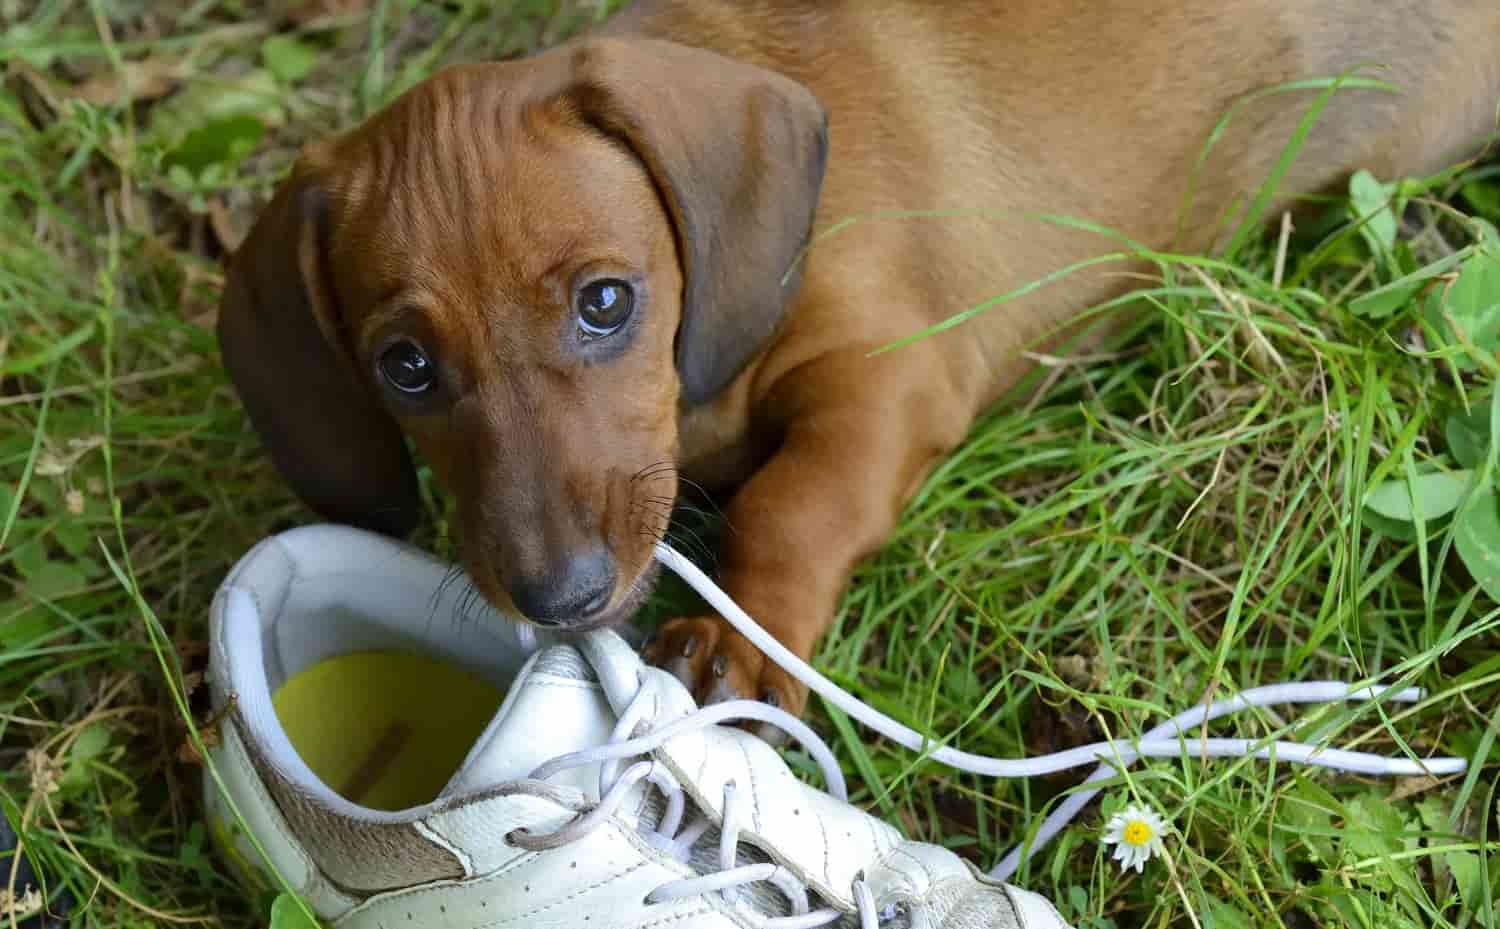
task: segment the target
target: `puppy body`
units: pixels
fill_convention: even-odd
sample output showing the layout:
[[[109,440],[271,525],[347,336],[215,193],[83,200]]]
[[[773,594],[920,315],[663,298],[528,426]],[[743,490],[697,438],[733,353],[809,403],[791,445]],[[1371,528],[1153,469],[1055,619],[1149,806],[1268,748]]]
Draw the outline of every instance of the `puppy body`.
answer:
[[[1328,104],[1267,212],[1275,214],[1295,195],[1334,189],[1357,167],[1385,177],[1434,171],[1470,154],[1495,127],[1500,95],[1500,6],[1475,0],[1429,4],[1413,0],[1332,5],[1263,0],[1214,8],[1173,0],[1034,0],[1030,2],[738,2],[659,0],[638,4],[606,25],[606,36],[649,35],[700,47],[789,75],[829,103],[831,155],[817,213],[818,231],[858,220],[815,244],[785,330],[736,384],[746,390],[687,416],[684,438],[689,459],[731,435],[740,435],[772,384],[811,359],[883,345],[1081,259],[1121,248],[1120,242],[1035,219],[1038,214],[1079,217],[1156,248],[1204,249],[1238,217],[1225,209],[1252,196],[1267,179],[1320,88],[1281,93],[1234,105],[1253,91],[1360,70],[1358,77],[1386,82],[1392,89],[1344,89]],[[1081,273],[977,318],[939,341],[968,417],[990,404],[1029,367],[1019,351],[1093,303],[1124,289],[1116,266],[1103,273]],[[1201,165],[1196,165],[1216,124],[1233,111],[1226,130]],[[890,215],[907,211],[947,213],[930,218]],[[1194,179],[1190,210],[1181,212]]]
[[[274,457],[303,497],[330,517],[401,531],[417,507],[399,435],[409,435],[459,501],[466,562],[496,604],[578,604],[602,549],[614,572],[597,623],[622,617],[639,597],[676,471],[733,493],[718,580],[791,649],[806,656],[829,623],[853,565],[885,540],[910,494],[980,413],[1029,369],[1023,350],[1045,348],[1074,316],[1132,285],[1121,263],[1081,270],[927,340],[872,357],[872,350],[1122,243],[1036,215],[1074,216],[1156,248],[1207,248],[1272,172],[1319,89],[1248,96],[1278,84],[1334,77],[1365,64],[1392,88],[1345,87],[1329,101],[1269,207],[1334,186],[1359,167],[1385,177],[1434,171],[1472,152],[1493,126],[1500,93],[1500,6],[1486,0],[1381,0],[1344,4],[1257,0],[1212,8],[1182,0],[1036,0],[1004,2],[654,0],[621,13],[592,34],[523,62],[450,68],[356,131],[311,149],[233,262],[220,326],[227,364]],[[737,692],[800,707],[801,691],[714,616],[678,619],[663,629],[656,656],[710,699]],[[576,338],[570,300],[600,274],[631,283],[640,306],[627,328],[596,342]],[[423,344],[443,377],[417,401],[394,395],[374,368],[395,337]],[[294,395],[264,368],[267,354],[283,354],[312,380],[318,396]],[[1233,106],[1228,126],[1200,164],[1206,141]]]
[[[868,352],[1073,263],[1122,248],[1118,241],[1038,219],[1038,214],[1065,215],[1099,224],[1154,248],[1203,249],[1234,224],[1225,208],[1254,198],[1320,91],[1267,94],[1240,104],[1202,165],[1197,164],[1216,125],[1247,94],[1289,82],[1359,72],[1396,89],[1344,89],[1329,102],[1270,207],[1274,216],[1296,194],[1329,190],[1359,167],[1385,178],[1436,171],[1468,155],[1495,125],[1500,88],[1500,7],[1486,2],[1317,4],[1275,1],[1206,6],[1169,0],[1043,0],[1039,2],[727,3],[661,0],[640,5],[609,26],[613,35],[643,33],[697,45],[789,75],[830,103],[830,152],[816,228],[857,221],[815,244],[807,256],[800,292],[780,334],[716,402],[685,411],[680,424],[685,472],[703,483],[746,483],[729,509],[721,580],[788,645],[806,656],[830,619],[855,562],[882,544],[919,481],[962,439],[974,418],[1029,370],[1025,349],[1038,350],[1075,315],[1127,289],[1124,264],[1079,272],[923,342],[871,358]],[[713,617],[684,620],[667,629],[657,653],[707,696],[795,691],[795,686]],[[714,675],[713,655],[730,655],[724,678]],[[930,218],[895,215],[933,210]]]

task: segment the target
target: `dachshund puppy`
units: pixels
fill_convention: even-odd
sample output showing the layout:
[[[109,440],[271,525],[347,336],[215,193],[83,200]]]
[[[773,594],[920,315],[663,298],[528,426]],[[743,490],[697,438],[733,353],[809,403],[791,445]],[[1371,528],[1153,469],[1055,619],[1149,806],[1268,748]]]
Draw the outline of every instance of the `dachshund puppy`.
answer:
[[[1379,64],[1384,87],[1357,81],[1333,94],[1270,205],[1278,212],[1296,195],[1335,187],[1359,167],[1386,178],[1436,170],[1474,152],[1493,128],[1500,95],[1500,4],[1492,0],[1258,0],[1212,5],[1188,0],[645,0],[586,35],[525,60],[458,66],[439,73],[351,132],[309,145],[231,262],[219,325],[224,362],[273,460],[302,499],[326,518],[401,535],[421,510],[407,438],[457,500],[464,563],[487,599],[545,626],[583,628],[627,619],[651,584],[652,547],[681,476],[733,492],[717,580],[792,651],[807,657],[832,619],[853,567],[885,541],[910,495],[982,412],[1029,369],[1022,350],[1055,344],[1078,314],[1131,286],[1121,264],[1069,276],[933,337],[878,355],[872,351],[1074,262],[1119,249],[1118,240],[1035,216],[1077,216],[1152,247],[1211,248],[1221,217],[1263,185],[1319,90],[1255,91]],[[714,615],[679,617],[660,630],[656,657],[708,700],[739,694],[801,710],[803,691]],[[1199,164],[1212,130],[1238,100],[1226,129]],[[895,211],[949,211],[945,217],[891,217]]]

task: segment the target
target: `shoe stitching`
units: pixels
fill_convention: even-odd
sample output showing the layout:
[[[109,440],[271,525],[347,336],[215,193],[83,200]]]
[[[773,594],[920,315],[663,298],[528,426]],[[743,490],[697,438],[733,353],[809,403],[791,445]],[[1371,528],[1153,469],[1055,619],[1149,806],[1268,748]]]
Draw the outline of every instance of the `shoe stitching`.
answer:
[[[873,884],[880,883],[889,892],[915,897],[920,892],[909,876],[899,871],[889,859],[893,857],[889,849],[878,854],[876,858],[866,870],[866,879]],[[886,872],[877,880],[875,876],[878,872]]]
[[[887,850],[897,847],[906,841],[906,837],[897,829],[883,822],[870,818],[871,826],[881,838],[881,847]]]
[[[528,685],[536,687],[545,687],[602,692],[602,687],[597,681],[585,681],[562,677],[544,672],[535,672],[528,679]]]
[[[834,883],[831,873],[831,842],[826,823],[823,817],[814,810],[809,810],[810,817],[815,820],[819,826],[823,844],[823,883],[830,886]]]
[[[894,845],[889,845],[883,846],[881,840],[881,834],[873,817],[865,817],[865,823],[871,834],[873,847],[876,850],[878,859],[883,861]]]
[[[458,860],[466,878],[471,878],[475,876],[475,868],[472,856],[442,835],[424,821],[418,820],[412,824],[417,832],[429,841],[449,852]]]
[[[489,881],[510,875],[514,871],[520,870],[525,866],[537,860],[537,856],[531,853],[527,853],[517,849],[513,857],[491,870],[478,877],[480,881]]]
[[[433,882],[384,892],[367,900],[369,906],[394,905],[403,900],[409,906],[412,901],[418,901],[433,897],[444,897],[454,888],[454,884]],[[460,882],[460,886],[471,889],[480,888],[498,883],[528,865],[538,863],[539,856],[523,852],[493,870],[466,881]],[[531,912],[504,917],[494,922],[476,925],[475,929],[485,929],[538,913],[566,901],[558,901]],[[648,861],[640,861],[628,869],[600,882],[605,883],[619,878],[645,865]],[[617,830],[616,837],[631,838],[628,830]],[[649,851],[631,842],[638,852]],[[580,895],[594,888],[587,888],[574,895]]]
[[[641,861],[622,871],[587,886],[566,897],[535,909],[487,923],[476,924],[474,929],[489,929],[509,923],[522,922],[575,900],[598,889],[625,877],[646,866],[647,862]]]
[[[833,887],[833,882],[828,873],[830,866],[826,827],[820,817],[820,825],[824,825],[825,847],[825,866],[823,875],[806,874],[808,869],[804,868],[791,856],[775,849],[765,831],[759,828],[751,828],[744,830],[747,834],[745,839],[765,853],[775,862],[800,875],[820,893],[837,900],[841,897]],[[672,746],[664,746],[657,752],[670,771],[689,789],[689,793],[696,797],[702,781],[707,780],[704,770],[709,753],[704,753],[705,764],[700,766],[697,782],[690,782],[684,779],[682,770]],[[711,811],[717,808],[713,804],[703,803],[704,808]],[[787,777],[798,786],[803,786],[788,772]],[[747,761],[753,783],[753,769]],[[718,810],[721,823],[724,810]],[[744,744],[736,742],[744,753]],[[752,809],[752,814],[758,816],[758,811]],[[752,796],[755,790],[752,782]]]
[[[685,867],[689,873],[693,873],[690,868],[677,859],[669,857],[663,858],[661,850],[645,841],[638,831],[616,822],[613,827],[617,836],[623,839],[644,856],[670,869]],[[740,914],[726,907],[710,905],[706,908],[689,913],[665,918],[655,922],[638,925],[632,929],[646,929],[650,926],[662,925],[710,913],[716,913],[723,916],[736,926],[746,927],[755,925],[747,922]]]
[[[282,846],[290,851],[306,871],[309,886],[299,889],[303,894],[313,895],[313,885],[322,885],[330,896],[339,897],[339,902],[352,908],[358,904],[360,897],[346,892],[325,874],[291,830],[274,798],[265,784],[256,776],[243,777],[245,771],[255,771],[249,757],[249,748],[238,730],[238,723],[231,723],[222,748],[216,751],[232,756],[231,740],[238,745],[239,754],[243,756],[243,764],[236,763],[230,758],[221,757],[227,769],[233,769],[248,786],[249,798],[279,838]],[[224,809],[227,814],[231,810],[226,803]]]
[[[693,779],[695,784],[702,783],[706,778],[707,768],[710,756],[710,748],[709,735],[701,732],[698,740],[698,746],[701,751],[701,755],[696,777]]]
[[[249,786],[249,791],[257,806],[266,813],[265,817],[284,845],[293,850],[296,855],[307,867],[310,872],[318,870],[311,858],[294,836],[288,824],[284,822],[283,815],[267,787],[256,776],[242,778]],[[233,755],[237,752],[231,745],[238,745],[238,754],[246,756],[242,765],[231,759],[228,766],[241,772],[254,770],[248,756],[248,748],[238,731],[238,724],[232,724],[228,729],[233,742],[225,738],[224,750],[226,754]]]
[[[750,795],[750,806],[752,821],[752,831],[758,834],[763,832],[758,799],[758,791],[756,783],[754,764],[743,740],[737,740],[736,745],[745,761],[745,768],[749,783]],[[721,811],[721,819],[723,814],[728,811]]]
[[[927,882],[927,886],[926,890],[929,891],[936,886],[938,882],[934,874],[923,860],[914,855],[903,845],[895,849],[894,853],[902,856],[913,862],[921,871]]]
[[[352,916],[356,912],[388,905],[395,905],[403,900],[408,906],[414,901],[420,901],[432,897],[443,897],[455,888],[453,883],[429,882],[380,892],[366,898],[364,904],[345,915]],[[522,852],[490,871],[463,882],[461,886],[468,888],[477,888],[496,883],[512,873],[537,860],[536,856]]]
[[[637,924],[633,929],[650,929],[700,917],[715,912],[710,906],[699,909],[654,920],[650,922]]]
[[[265,617],[265,606],[258,590],[252,587],[226,583],[220,588],[225,595],[223,610],[227,610],[229,606],[227,594],[232,593],[242,593],[251,599],[258,618]]]
[[[881,862],[889,859],[889,855],[907,841],[903,836],[892,828],[879,828],[885,825],[873,816],[865,816],[864,824],[870,827],[870,836],[874,843],[874,851]]]
[[[276,620],[280,619],[280,613],[285,609],[295,587],[306,578],[300,570],[301,566],[291,549],[281,539],[276,539],[277,546],[288,567],[289,578],[278,605]],[[287,666],[282,653],[281,637],[277,633],[277,623],[273,622],[270,628],[270,641],[272,656],[276,662],[275,667],[276,675],[285,682],[287,676]],[[272,618],[266,616],[257,596],[257,610],[261,615],[263,623]]]

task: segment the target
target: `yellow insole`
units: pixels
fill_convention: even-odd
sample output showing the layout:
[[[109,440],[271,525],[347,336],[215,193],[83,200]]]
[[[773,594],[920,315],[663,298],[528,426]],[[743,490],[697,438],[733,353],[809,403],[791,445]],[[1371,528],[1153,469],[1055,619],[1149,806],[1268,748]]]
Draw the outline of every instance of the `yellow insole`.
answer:
[[[430,658],[395,652],[373,651],[350,654],[322,662],[291,677],[273,696],[273,707],[294,748],[320,780],[351,801],[378,810],[397,811],[432,801],[456,771],[503,701],[503,694],[491,684],[471,674]]]

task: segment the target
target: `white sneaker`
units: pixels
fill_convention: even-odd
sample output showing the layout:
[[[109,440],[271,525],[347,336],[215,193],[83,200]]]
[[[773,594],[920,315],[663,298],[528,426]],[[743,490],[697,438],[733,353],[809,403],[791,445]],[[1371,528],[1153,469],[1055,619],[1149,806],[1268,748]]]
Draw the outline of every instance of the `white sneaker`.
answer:
[[[212,608],[211,690],[222,716],[207,783],[211,823],[221,844],[252,881],[266,882],[257,844],[284,878],[332,926],[350,929],[558,927],[597,929],[805,929],[827,926],[843,929],[1056,929],[1066,924],[1045,898],[990,880],[945,848],[907,841],[897,830],[848,805],[832,754],[809,730],[776,709],[742,702],[699,709],[674,677],[646,665],[615,633],[599,630],[565,642],[514,624],[466,595],[443,565],[404,545],[356,529],[316,525],[269,538],[244,557],[223,585]],[[719,722],[740,713],[790,727],[824,769],[831,794],[804,785],[764,741]],[[461,616],[465,601],[483,615]]]

